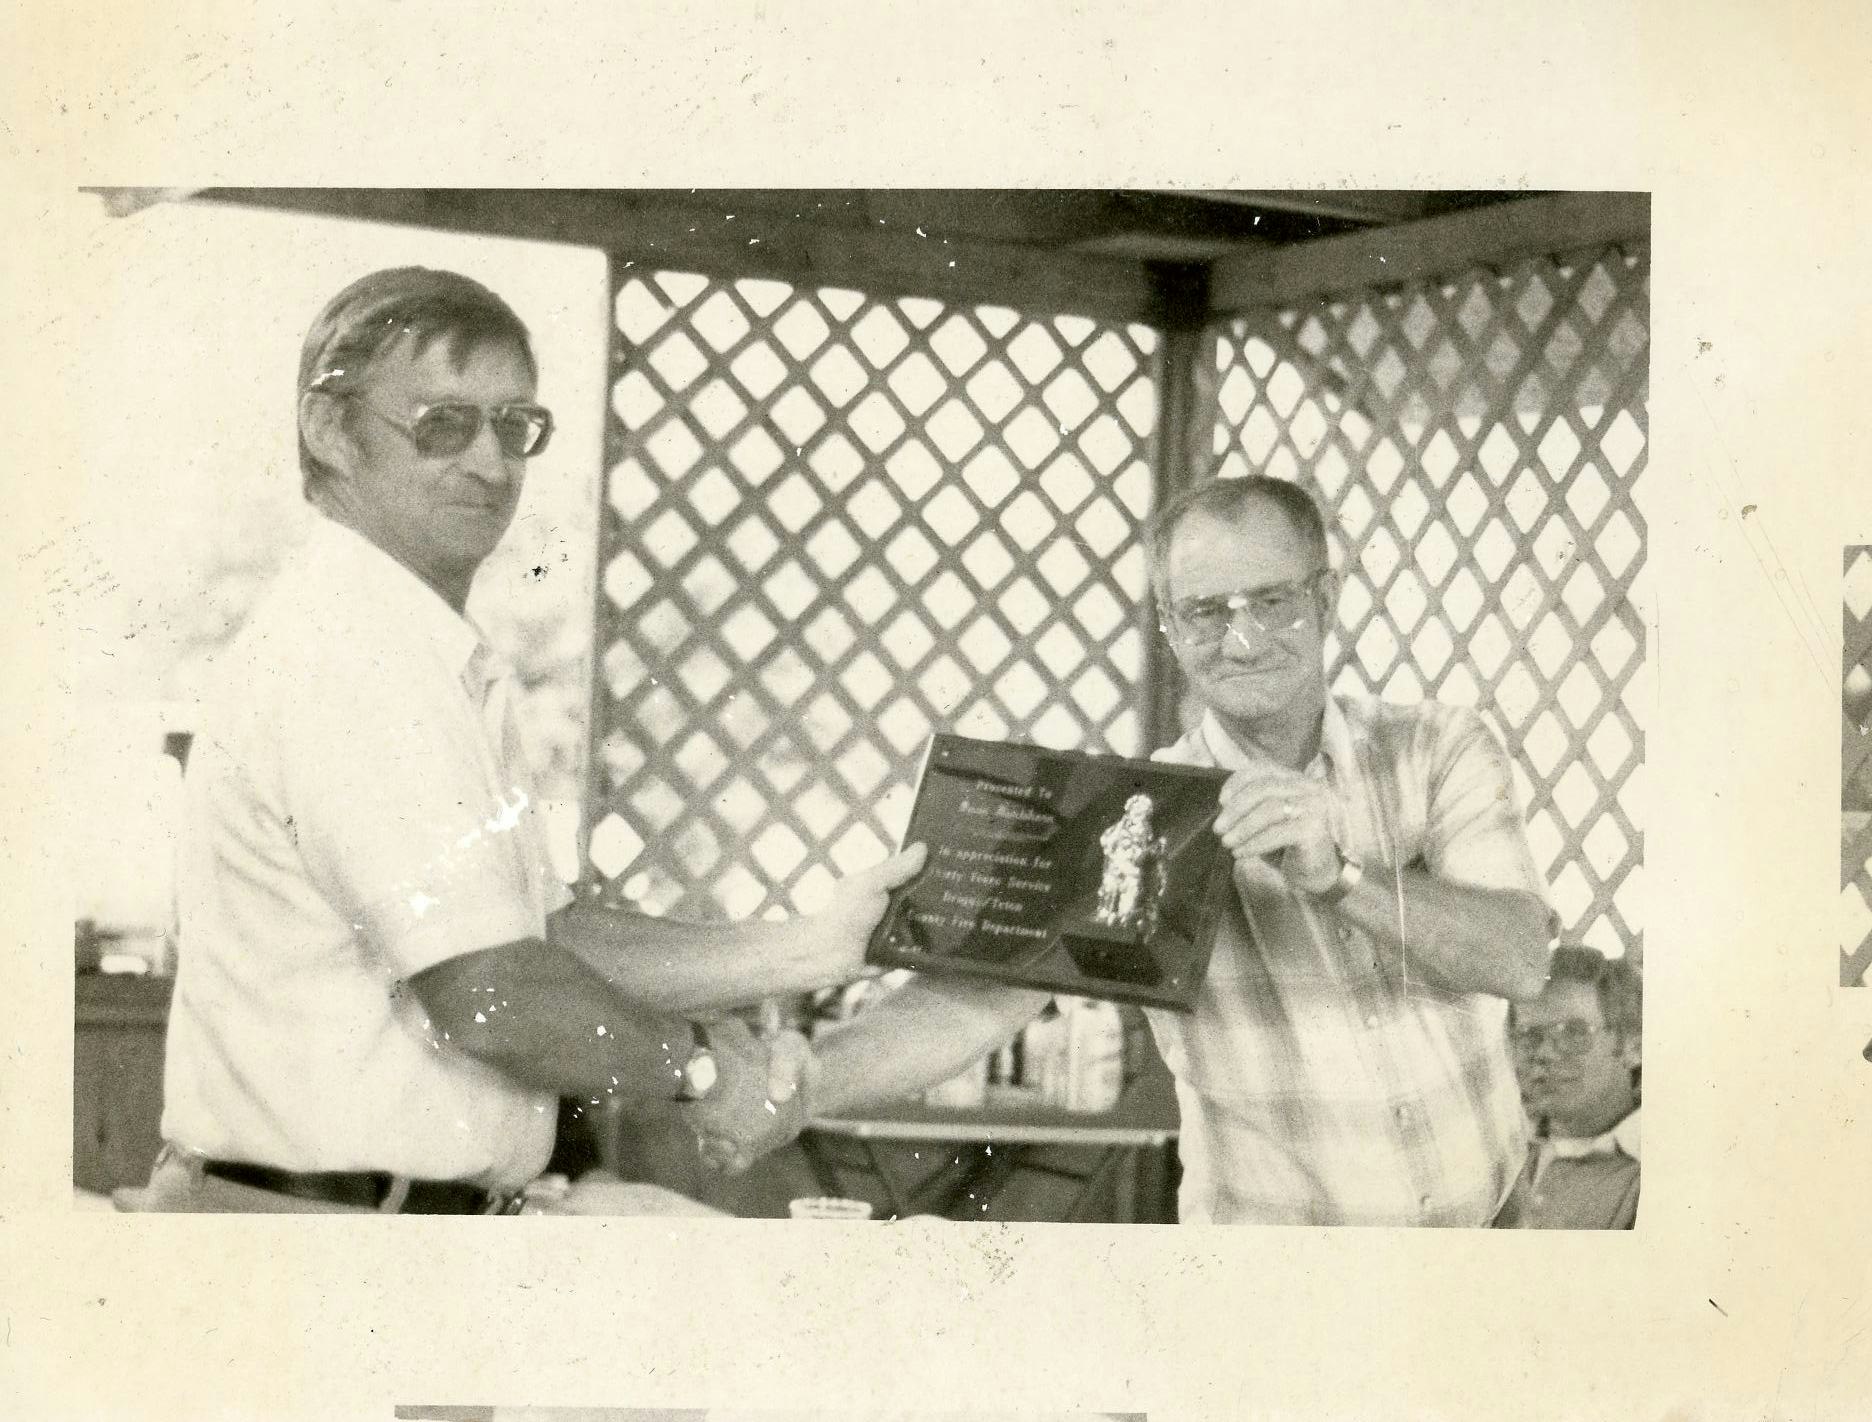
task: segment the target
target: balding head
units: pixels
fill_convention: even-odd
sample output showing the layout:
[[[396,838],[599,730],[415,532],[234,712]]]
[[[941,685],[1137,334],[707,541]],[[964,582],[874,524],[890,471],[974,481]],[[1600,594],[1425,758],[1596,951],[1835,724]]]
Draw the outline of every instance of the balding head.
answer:
[[[1162,617],[1167,620],[1169,603],[1168,582],[1171,544],[1176,530],[1191,514],[1204,514],[1224,521],[1236,517],[1251,506],[1273,506],[1316,554],[1319,567],[1330,567],[1330,550],[1324,514],[1312,496],[1298,484],[1261,474],[1241,477],[1211,479],[1192,486],[1165,503],[1147,522],[1143,535],[1152,588]]]

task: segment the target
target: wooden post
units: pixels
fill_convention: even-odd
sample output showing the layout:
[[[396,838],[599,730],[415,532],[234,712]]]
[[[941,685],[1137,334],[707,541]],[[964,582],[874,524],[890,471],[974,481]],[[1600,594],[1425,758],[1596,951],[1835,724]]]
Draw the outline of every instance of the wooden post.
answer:
[[[1178,493],[1211,474],[1214,465],[1213,444],[1217,415],[1217,373],[1212,338],[1204,327],[1208,305],[1207,269],[1185,267],[1162,270],[1159,281],[1165,315],[1158,360],[1159,417],[1154,450],[1153,508],[1160,507]],[[1146,741],[1155,747],[1180,735],[1181,676],[1174,657],[1156,622],[1161,612],[1153,603],[1145,612],[1148,637],[1144,673]]]

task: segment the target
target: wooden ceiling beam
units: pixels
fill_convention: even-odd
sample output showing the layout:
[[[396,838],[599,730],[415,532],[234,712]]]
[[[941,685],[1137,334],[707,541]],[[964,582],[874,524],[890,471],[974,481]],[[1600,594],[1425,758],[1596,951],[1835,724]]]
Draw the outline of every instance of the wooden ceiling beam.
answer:
[[[623,261],[723,276],[769,277],[801,285],[847,286],[883,296],[919,295],[950,301],[1003,305],[1039,314],[1074,314],[1163,325],[1167,298],[1154,265],[1135,258],[1053,250],[939,235],[927,224],[918,236],[911,205],[879,224],[860,194],[815,220],[794,202],[756,204],[740,211],[725,211],[719,194],[642,193],[627,190],[359,189],[214,188],[202,190],[195,199],[306,212],[328,216],[599,247]]]
[[[1418,220],[1442,210],[1440,193],[1415,191],[1389,191],[1204,190],[1201,195],[1207,200],[1265,211],[1286,212],[1368,224],[1382,224]]]
[[[1570,251],[1649,235],[1650,200],[1646,193],[1554,193],[1283,247],[1265,248],[1221,258],[1210,269],[1209,304],[1213,316],[1296,303],[1345,291],[1388,287],[1536,254]]]

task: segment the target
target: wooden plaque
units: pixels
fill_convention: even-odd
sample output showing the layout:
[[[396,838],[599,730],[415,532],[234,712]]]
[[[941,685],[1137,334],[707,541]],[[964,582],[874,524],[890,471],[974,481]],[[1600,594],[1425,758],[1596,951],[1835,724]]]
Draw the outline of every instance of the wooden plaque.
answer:
[[[963,974],[1078,995],[1189,1010],[1204,977],[1230,875],[1231,859],[1212,830],[1225,771],[981,741],[938,732],[928,746],[904,843],[930,846],[925,870],[895,893],[869,943],[868,963]]]

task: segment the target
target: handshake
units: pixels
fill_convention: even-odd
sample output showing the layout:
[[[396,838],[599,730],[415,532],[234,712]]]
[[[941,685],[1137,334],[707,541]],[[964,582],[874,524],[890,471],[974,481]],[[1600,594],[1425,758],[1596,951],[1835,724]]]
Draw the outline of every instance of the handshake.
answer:
[[[718,1078],[705,1097],[680,1107],[682,1118],[695,1135],[702,1162],[711,1169],[728,1173],[743,1172],[761,1157],[793,1141],[809,1120],[808,1094],[816,1064],[805,1037],[795,1030],[770,1030],[757,1037],[739,1018],[727,1017],[707,1024]]]

